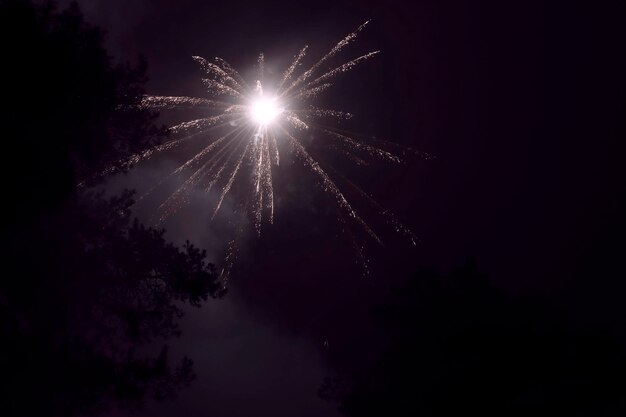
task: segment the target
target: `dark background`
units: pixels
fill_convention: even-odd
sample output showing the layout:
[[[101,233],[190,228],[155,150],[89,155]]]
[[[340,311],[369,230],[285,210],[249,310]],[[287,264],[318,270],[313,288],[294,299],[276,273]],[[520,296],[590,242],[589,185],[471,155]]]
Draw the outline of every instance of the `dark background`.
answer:
[[[149,63],[147,91],[152,94],[201,96],[202,88],[192,55],[223,57],[236,68],[251,68],[259,50],[265,53],[268,69],[280,71],[304,44],[310,45],[309,54],[317,58],[364,20],[374,19],[357,43],[340,55],[345,58],[376,48],[383,54],[344,77],[330,101],[357,115],[348,127],[363,134],[382,137],[435,156],[431,159],[410,158],[400,167],[375,166],[369,171],[352,171],[358,183],[416,233],[421,242],[415,247],[389,231],[374,216],[370,223],[383,231],[384,247],[364,240],[373,273],[364,277],[325,200],[294,167],[277,184],[276,222],[259,237],[248,235],[227,296],[185,316],[182,337],[173,343],[173,352],[189,354],[195,361],[198,380],[171,403],[148,405],[148,415],[289,416],[335,416],[334,405],[316,397],[322,378],[332,373],[334,364],[366,361],[378,337],[369,328],[368,307],[385,295],[389,286],[403,281],[421,264],[448,271],[472,257],[496,285],[513,294],[533,292],[546,295],[572,316],[608,327],[623,337],[623,240],[624,178],[623,149],[624,79],[623,16],[616,1],[589,5],[561,2],[422,1],[279,3],[272,2],[140,1],[83,1],[79,2],[87,20],[107,30],[106,45],[115,60],[133,60],[143,54]],[[212,196],[198,196],[187,213],[166,223],[169,237],[178,242],[189,239],[208,249],[210,258],[219,262],[227,233],[221,223],[210,223],[205,204]],[[165,158],[111,182],[110,189],[131,186],[144,191],[172,164]]]

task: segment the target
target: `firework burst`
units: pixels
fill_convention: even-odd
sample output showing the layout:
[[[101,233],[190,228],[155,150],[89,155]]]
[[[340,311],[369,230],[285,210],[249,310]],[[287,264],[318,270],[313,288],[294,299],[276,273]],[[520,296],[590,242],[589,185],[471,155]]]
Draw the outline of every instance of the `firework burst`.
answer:
[[[202,68],[205,76],[202,80],[212,99],[185,97],[159,96],[144,96],[141,107],[162,110],[179,108],[200,109],[207,116],[170,126],[171,139],[165,143],[136,155],[125,162],[129,167],[158,153],[171,150],[193,142],[200,143],[199,150],[139,199],[139,202],[169,178],[182,175],[182,184],[157,207],[155,221],[158,225],[189,202],[190,190],[201,189],[217,193],[217,201],[209,212],[212,219],[218,213],[242,169],[249,169],[251,181],[245,202],[241,204],[241,215],[250,219],[256,231],[260,235],[263,223],[272,223],[274,216],[274,197],[272,169],[280,164],[280,148],[286,148],[312,173],[321,189],[331,197],[339,209],[338,221],[348,230],[349,222],[356,225],[380,244],[380,238],[357,213],[334,181],[340,181],[359,195],[397,231],[405,235],[415,244],[415,237],[397,219],[357,186],[334,170],[325,170],[311,154],[302,138],[304,132],[313,132],[328,138],[329,147],[361,165],[374,158],[393,163],[401,163],[401,157],[388,149],[394,145],[378,140],[364,140],[322,122],[331,120],[334,124],[352,117],[351,113],[314,106],[314,99],[330,88],[338,75],[343,74],[376,56],[380,51],[372,51],[335,67],[327,65],[329,61],[356,39],[357,35],[367,26],[365,22],[333,47],[330,51],[309,68],[302,71],[302,62],[307,52],[307,47],[302,48],[277,82],[266,85],[264,55],[260,54],[257,62],[255,79],[250,84],[223,59],[217,58],[211,61],[198,56],[192,57]],[[241,222],[234,239],[230,242],[223,273],[225,280],[237,256],[237,243],[245,222]],[[366,270],[367,264],[362,247],[350,233],[355,252]]]

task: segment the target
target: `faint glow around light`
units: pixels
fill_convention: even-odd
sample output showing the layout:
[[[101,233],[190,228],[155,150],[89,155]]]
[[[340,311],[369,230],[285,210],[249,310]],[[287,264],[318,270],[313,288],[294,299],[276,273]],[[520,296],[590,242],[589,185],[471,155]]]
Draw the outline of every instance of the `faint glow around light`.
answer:
[[[282,109],[277,106],[275,99],[268,98],[264,97],[260,97],[253,101],[250,107],[250,115],[253,120],[261,125],[265,125],[269,124],[272,120],[282,112]]]

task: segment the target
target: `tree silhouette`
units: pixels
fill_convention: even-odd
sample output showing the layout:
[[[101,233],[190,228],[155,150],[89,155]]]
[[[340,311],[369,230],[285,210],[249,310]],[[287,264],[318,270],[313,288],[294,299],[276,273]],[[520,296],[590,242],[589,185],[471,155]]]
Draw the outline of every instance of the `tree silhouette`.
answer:
[[[178,323],[186,304],[197,307],[206,299],[221,295],[214,267],[205,261],[205,253],[188,243],[180,249],[165,240],[163,231],[147,228],[131,218],[132,192],[110,198],[76,186],[79,181],[93,179],[104,167],[123,168],[118,161],[163,139],[163,130],[154,125],[155,114],[135,107],[141,97],[145,66],[113,66],[102,44],[102,31],[85,23],[76,5],[59,13],[50,4],[40,7],[21,0],[0,0],[0,47],[4,56],[0,71],[2,91],[0,122],[5,160],[0,166],[4,185],[4,226],[1,235],[0,259],[3,268],[0,293],[0,415],[46,416],[93,415],[114,404],[138,409],[148,395],[162,400],[192,380],[191,360],[185,358],[176,365],[169,364],[166,347],[159,342],[179,333]]]
[[[73,192],[77,183],[90,178],[106,166],[121,167],[118,161],[161,140],[164,132],[154,125],[155,113],[133,106],[140,99],[145,78],[145,61],[135,68],[127,64],[114,66],[102,45],[103,34],[101,30],[85,23],[77,5],[73,3],[68,10],[57,12],[51,4],[38,8],[24,0],[0,0],[0,46],[3,56],[3,64],[0,68],[2,91],[0,123],[4,138],[3,153],[10,156],[12,163],[0,164],[0,172],[5,180],[5,192],[12,197],[10,207],[12,217],[26,218],[31,214],[50,207]]]
[[[76,412],[91,414],[105,409],[112,398],[128,407],[138,407],[146,394],[161,398],[173,393],[176,387],[192,381],[191,362],[186,358],[176,370],[169,369],[165,349],[153,356],[140,349],[156,340],[179,334],[177,322],[183,313],[181,301],[196,306],[219,291],[213,266],[205,262],[205,253],[187,243],[181,250],[164,240],[162,231],[147,228],[130,219],[128,194],[108,200],[87,194],[79,201],[67,203],[62,210],[44,217],[12,241],[11,264],[18,267],[11,278],[2,281],[2,319],[0,328],[3,336],[2,377],[7,384],[1,395],[9,410],[1,414],[37,415],[36,410],[48,415],[70,415]],[[29,402],[24,394],[37,396],[38,402]]]
[[[623,415],[625,403],[623,376],[626,366],[624,353],[620,345],[599,330],[578,328],[569,324],[538,298],[507,296],[489,284],[473,265],[469,265],[445,277],[428,270],[421,270],[411,282],[398,290],[389,301],[373,310],[373,315],[386,334],[385,347],[376,364],[350,378],[327,379],[321,395],[340,401],[340,410],[347,416],[412,416],[501,415],[518,416],[541,415]]]

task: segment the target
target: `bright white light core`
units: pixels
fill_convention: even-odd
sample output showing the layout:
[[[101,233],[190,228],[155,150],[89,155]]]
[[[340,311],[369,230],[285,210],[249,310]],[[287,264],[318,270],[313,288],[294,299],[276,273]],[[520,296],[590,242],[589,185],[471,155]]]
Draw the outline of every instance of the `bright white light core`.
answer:
[[[256,122],[262,125],[266,125],[270,123],[274,118],[282,112],[282,109],[277,106],[275,99],[261,97],[254,100],[251,105],[251,109],[250,114],[252,119]]]

